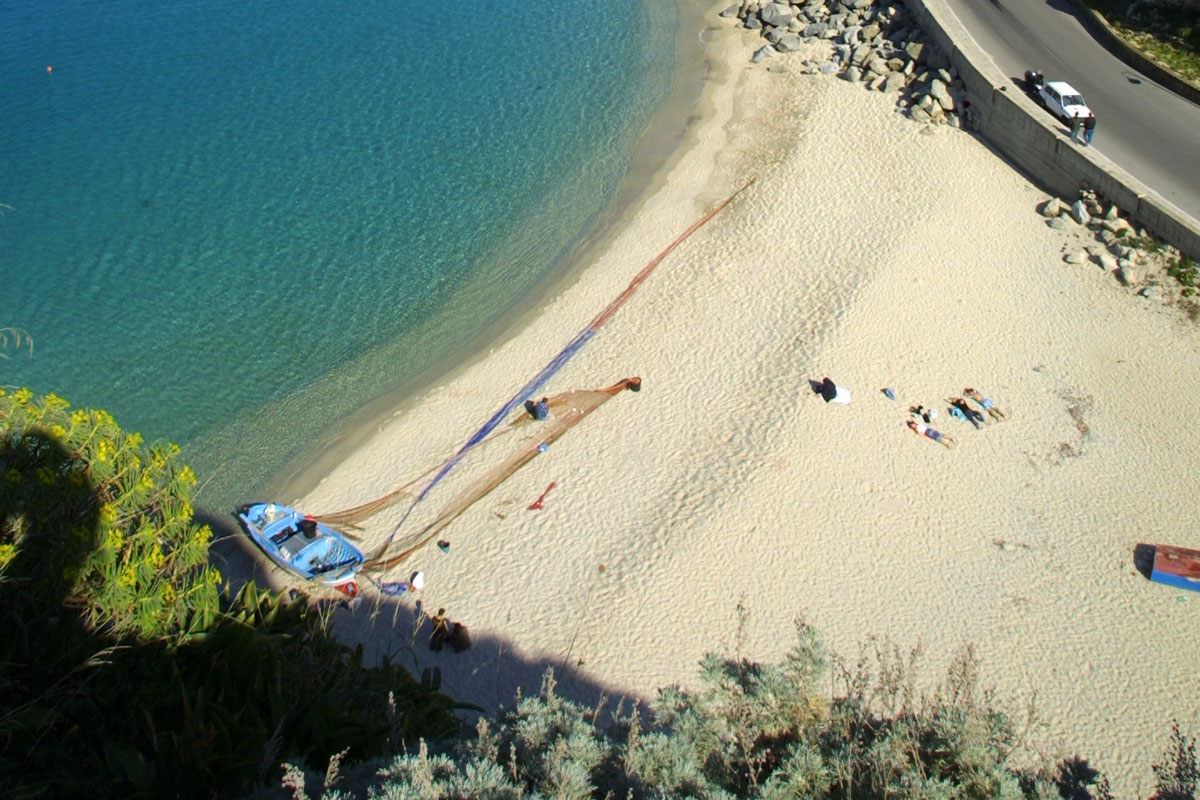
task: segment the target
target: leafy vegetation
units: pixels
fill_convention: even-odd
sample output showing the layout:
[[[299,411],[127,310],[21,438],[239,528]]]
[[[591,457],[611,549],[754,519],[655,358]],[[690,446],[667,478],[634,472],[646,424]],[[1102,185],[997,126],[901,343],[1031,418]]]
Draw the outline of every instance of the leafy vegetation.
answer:
[[[1169,275],[1175,278],[1178,283],[1183,287],[1181,293],[1185,298],[1194,295],[1197,287],[1197,266],[1194,260],[1188,256],[1184,255],[1169,265],[1167,270]]]
[[[515,706],[478,722],[475,733],[450,749],[434,751],[423,742],[416,752],[344,769],[336,762],[321,776],[290,765],[277,797],[308,798],[308,786],[319,787],[325,799],[360,797],[429,800],[468,798],[641,798],[860,798],[1012,798],[1110,800],[1107,780],[1083,758],[1041,761],[1024,747],[1023,733],[1033,719],[1031,710],[1021,726],[997,708],[994,697],[979,687],[976,655],[968,649],[953,662],[942,684],[930,695],[921,695],[913,688],[919,652],[903,655],[895,648],[877,647],[852,665],[828,656],[815,631],[801,622],[795,646],[778,666],[709,655],[701,665],[699,689],[691,691],[674,686],[660,690],[647,720],[636,710],[584,708],[559,696],[551,672],[546,674],[539,697],[518,697]],[[1186,741],[1178,735],[1162,767],[1157,798],[1193,798],[1194,744]],[[835,686],[831,700],[820,690],[829,681]],[[1183,787],[1184,794],[1164,794],[1167,785]]]
[[[328,637],[326,621],[307,601],[284,603],[280,597],[247,584],[206,631],[173,648],[166,640],[115,651],[109,658],[107,681],[68,707],[75,723],[88,722],[86,737],[68,735],[45,755],[49,759],[62,759],[62,744],[91,762],[78,776],[87,785],[87,775],[108,773],[119,796],[210,796],[214,790],[245,790],[272,775],[278,759],[288,756],[323,759],[344,751],[359,759],[403,748],[414,731],[436,739],[458,731],[449,700],[389,663],[369,669],[364,666],[362,648],[352,650]]]
[[[439,694],[435,675],[419,682],[389,663],[366,669],[362,653],[332,640],[327,619],[302,596],[295,603],[247,585],[234,598],[219,592],[220,575],[208,565],[209,528],[192,524],[191,493],[196,481],[174,444],[147,446],[136,433],[126,433],[103,411],[70,410],[65,400],[21,391],[0,395],[0,614],[7,634],[0,639],[0,785],[11,798],[59,797],[81,792],[93,797],[210,797],[215,790],[246,790],[265,779],[280,757],[327,758],[341,751],[359,759],[404,747],[411,736],[438,738],[458,730],[450,699]]]
[[[1165,270],[1169,276],[1174,278],[1181,287],[1181,297],[1188,298],[1196,294],[1198,273],[1195,260],[1189,256],[1181,254],[1173,248],[1165,246],[1162,241],[1151,236],[1123,236],[1129,229],[1122,229],[1116,233],[1118,239],[1124,238],[1129,246],[1157,259],[1159,263],[1165,264]]]
[[[142,639],[176,635],[209,625],[216,610],[219,573],[207,565],[210,529],[191,524],[190,492],[196,481],[191,469],[179,463],[179,449],[175,444],[145,446],[139,434],[124,432],[105,411],[69,410],[68,403],[52,394],[35,400],[28,389],[0,394],[4,463],[0,505],[6,511],[0,531],[0,596],[26,607],[26,624],[44,624],[47,615],[57,615],[61,597],[82,611],[88,630]],[[23,550],[30,565],[9,575],[8,565]]]
[[[1147,57],[1194,85],[1200,85],[1200,11],[1181,5],[1166,5],[1147,2],[1126,2],[1122,0],[1085,0],[1088,6],[1100,13],[1125,42]]]

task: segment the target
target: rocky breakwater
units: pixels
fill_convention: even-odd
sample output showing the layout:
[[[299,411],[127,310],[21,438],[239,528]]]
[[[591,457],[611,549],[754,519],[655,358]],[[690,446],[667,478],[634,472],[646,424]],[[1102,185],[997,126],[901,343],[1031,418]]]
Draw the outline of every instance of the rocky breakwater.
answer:
[[[1069,264],[1094,264],[1121,284],[1143,298],[1181,307],[1193,318],[1200,317],[1200,310],[1196,310],[1194,278],[1187,270],[1191,260],[1186,260],[1178,250],[1155,239],[1144,229],[1136,229],[1111,202],[1107,208],[1094,190],[1085,187],[1072,203],[1053,196],[1038,208],[1049,227],[1064,232],[1070,237],[1064,246],[1063,261]]]
[[[767,42],[753,53],[752,62],[760,63],[781,54],[802,54],[804,73],[835,74],[879,92],[897,94],[897,107],[916,122],[972,128],[973,122],[964,86],[947,59],[927,37],[901,3],[875,0],[796,0],[763,3],[743,0],[720,11],[720,16],[736,20],[742,27],[759,33]]]

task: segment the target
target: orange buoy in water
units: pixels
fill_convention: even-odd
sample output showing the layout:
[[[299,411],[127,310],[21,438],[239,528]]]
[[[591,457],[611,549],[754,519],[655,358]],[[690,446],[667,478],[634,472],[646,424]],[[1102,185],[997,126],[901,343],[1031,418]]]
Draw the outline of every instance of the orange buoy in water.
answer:
[[[47,65],[46,68],[46,73],[51,75],[52,69],[51,65]]]

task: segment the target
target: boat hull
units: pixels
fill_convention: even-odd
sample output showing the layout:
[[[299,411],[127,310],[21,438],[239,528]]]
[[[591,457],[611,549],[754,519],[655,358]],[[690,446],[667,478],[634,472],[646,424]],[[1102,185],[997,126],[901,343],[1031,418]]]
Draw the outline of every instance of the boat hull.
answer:
[[[1135,560],[1140,571],[1150,580],[1177,588],[1200,592],[1200,551],[1168,545],[1153,545],[1139,544],[1135,549]]]
[[[270,503],[252,503],[237,509],[237,517],[242,528],[253,542],[277,565],[298,578],[333,588],[342,588],[353,582],[356,574],[364,559],[363,554],[338,532],[289,507]]]

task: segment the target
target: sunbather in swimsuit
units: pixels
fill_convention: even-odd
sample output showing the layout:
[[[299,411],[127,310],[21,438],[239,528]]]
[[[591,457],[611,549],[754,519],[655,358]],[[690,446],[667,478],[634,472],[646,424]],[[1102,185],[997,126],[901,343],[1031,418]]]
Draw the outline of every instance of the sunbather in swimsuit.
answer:
[[[957,442],[954,438],[946,434],[944,434],[928,426],[923,423],[910,420],[907,424],[910,429],[948,448],[952,447]]]
[[[991,400],[972,388],[969,387],[964,389],[964,395],[970,398],[980,405],[990,416],[999,421],[1006,419],[1006,414],[994,405]]]

